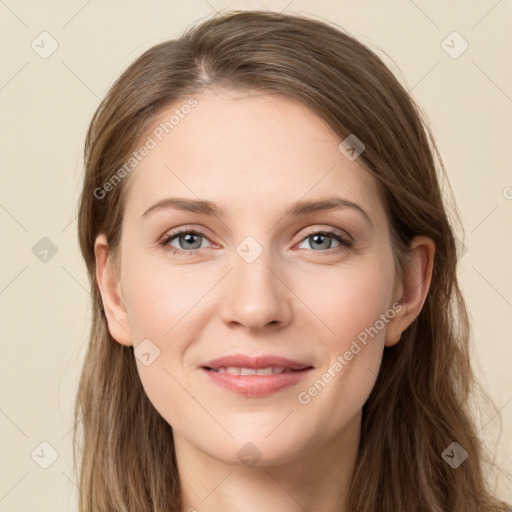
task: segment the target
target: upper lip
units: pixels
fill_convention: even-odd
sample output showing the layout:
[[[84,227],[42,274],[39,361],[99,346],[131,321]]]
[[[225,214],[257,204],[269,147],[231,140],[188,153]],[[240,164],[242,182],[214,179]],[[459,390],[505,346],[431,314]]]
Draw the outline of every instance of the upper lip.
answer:
[[[280,356],[270,355],[251,356],[242,354],[235,354],[218,358],[205,363],[201,365],[204,368],[217,369],[223,367],[248,368],[258,369],[270,367],[282,367],[293,370],[302,370],[313,366],[304,363]]]

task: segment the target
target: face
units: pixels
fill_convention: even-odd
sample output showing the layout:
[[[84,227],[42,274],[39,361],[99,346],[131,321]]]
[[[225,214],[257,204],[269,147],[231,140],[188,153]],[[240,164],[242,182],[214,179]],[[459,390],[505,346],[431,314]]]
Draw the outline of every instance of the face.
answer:
[[[340,440],[346,432],[360,425],[361,409],[375,383],[384,347],[401,308],[395,304],[401,293],[395,274],[387,217],[374,178],[357,160],[351,161],[338,148],[341,141],[314,113],[292,100],[270,95],[250,95],[229,91],[205,92],[194,96],[198,104],[166,134],[160,127],[184,101],[163,112],[147,132],[156,143],[129,178],[120,249],[119,292],[126,315],[126,329],[112,334],[121,343],[134,345],[141,382],[151,402],[173,429],[177,439],[218,460],[241,465],[246,454],[270,465],[293,459]],[[299,207],[325,200],[339,201],[337,208]],[[201,199],[209,207],[190,206]]]

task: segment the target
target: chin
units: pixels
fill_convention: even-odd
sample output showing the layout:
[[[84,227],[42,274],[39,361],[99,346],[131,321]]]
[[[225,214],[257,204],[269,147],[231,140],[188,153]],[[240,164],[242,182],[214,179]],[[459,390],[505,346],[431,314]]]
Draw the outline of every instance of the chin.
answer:
[[[241,428],[237,431],[229,430],[234,439],[227,439],[225,435],[223,440],[210,438],[212,441],[212,445],[204,447],[203,451],[208,455],[221,462],[236,466],[255,467],[270,467],[277,466],[291,462],[301,456],[309,443],[301,434],[295,436],[288,430],[284,428],[280,431],[278,426],[269,436],[270,431],[266,426],[259,431],[253,427],[247,430]]]

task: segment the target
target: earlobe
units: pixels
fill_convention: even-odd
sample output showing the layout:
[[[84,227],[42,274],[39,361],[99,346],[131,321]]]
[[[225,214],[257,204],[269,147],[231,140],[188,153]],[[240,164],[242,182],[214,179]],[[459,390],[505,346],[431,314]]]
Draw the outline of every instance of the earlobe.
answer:
[[[96,280],[99,288],[104,309],[107,320],[109,332],[114,339],[123,345],[129,346],[133,344],[128,319],[127,313],[121,291],[120,282],[120,276],[112,267],[109,251],[109,247],[106,236],[103,233],[98,235],[95,241],[96,273]]]
[[[405,329],[409,327],[421,312],[429,290],[432,276],[434,258],[435,254],[435,243],[430,237],[422,236],[417,236],[412,240],[410,248],[411,254],[404,268],[404,277],[401,284],[402,296],[398,298],[401,308],[386,332],[386,346],[392,346],[399,342],[401,335]]]

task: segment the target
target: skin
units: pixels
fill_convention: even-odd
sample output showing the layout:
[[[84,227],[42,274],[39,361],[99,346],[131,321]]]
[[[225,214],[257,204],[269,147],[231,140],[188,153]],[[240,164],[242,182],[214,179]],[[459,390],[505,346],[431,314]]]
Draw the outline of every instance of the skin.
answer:
[[[432,239],[420,235],[411,242],[412,256],[403,280],[395,273],[386,214],[373,176],[356,160],[351,162],[337,149],[341,140],[315,114],[295,101],[276,96],[207,90],[195,96],[199,103],[143,160],[130,177],[123,219],[119,271],[110,263],[107,240],[102,233],[96,240],[97,279],[106,310],[110,333],[120,344],[137,346],[148,337],[161,353],[148,367],[136,359],[141,382],[154,407],[172,427],[185,506],[182,510],[250,512],[265,510],[328,512],[343,510],[357,454],[362,408],[374,385],[385,346],[394,345],[421,310],[430,284],[435,247]],[[263,398],[241,396],[214,385],[198,366],[214,358],[239,352],[247,354],[275,354],[308,363],[315,368],[305,381]],[[351,361],[307,404],[301,404],[296,396],[317,381],[365,328],[369,328],[397,302],[402,307]],[[283,215],[292,202],[335,195],[355,202],[368,213],[371,224],[356,209],[324,210],[296,218]],[[141,217],[154,202],[170,196],[208,199],[226,211],[222,218],[172,209],[160,209]],[[264,252],[250,264],[235,251],[248,235],[255,239]],[[329,228],[353,238],[353,246],[347,249],[333,237],[316,243],[309,235]],[[164,248],[158,242],[181,227],[199,230],[205,236],[188,242],[177,237]],[[253,467],[245,466],[236,453],[250,441],[261,458]],[[160,115],[148,133],[178,107],[174,105]],[[195,241],[201,248],[189,256]]]

